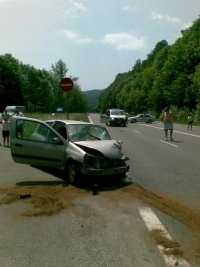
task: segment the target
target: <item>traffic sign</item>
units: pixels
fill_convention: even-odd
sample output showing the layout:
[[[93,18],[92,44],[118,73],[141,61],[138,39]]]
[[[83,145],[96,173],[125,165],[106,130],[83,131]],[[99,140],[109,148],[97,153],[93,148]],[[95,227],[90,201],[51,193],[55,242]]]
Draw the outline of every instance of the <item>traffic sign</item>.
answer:
[[[70,92],[73,88],[74,85],[72,80],[69,78],[63,78],[60,82],[60,86],[63,91],[67,93],[68,92]]]

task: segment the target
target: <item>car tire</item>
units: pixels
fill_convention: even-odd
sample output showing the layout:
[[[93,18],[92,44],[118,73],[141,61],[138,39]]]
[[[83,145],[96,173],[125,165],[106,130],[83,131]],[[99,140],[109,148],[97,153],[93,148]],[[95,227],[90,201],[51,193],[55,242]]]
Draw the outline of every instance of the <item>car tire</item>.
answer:
[[[73,161],[69,161],[67,164],[66,168],[66,172],[65,174],[66,180],[68,184],[73,184],[77,181],[78,169],[77,164]]]
[[[133,118],[132,123],[136,123],[136,120],[134,119]]]

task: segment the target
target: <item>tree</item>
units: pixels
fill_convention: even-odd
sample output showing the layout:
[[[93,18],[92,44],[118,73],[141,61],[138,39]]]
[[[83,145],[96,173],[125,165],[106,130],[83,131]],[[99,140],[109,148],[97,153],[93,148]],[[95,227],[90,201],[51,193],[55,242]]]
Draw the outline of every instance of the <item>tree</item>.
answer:
[[[53,75],[57,77],[58,77],[59,80],[64,79],[62,78],[66,77],[66,75],[68,71],[68,69],[65,63],[60,59],[57,63],[56,62],[54,66],[52,63],[51,70]]]
[[[0,102],[0,110],[4,110],[4,108],[8,105],[24,105],[24,100],[22,92],[22,86],[21,71],[19,66],[19,62],[9,54],[4,54],[6,55],[0,56],[0,97],[1,95]]]

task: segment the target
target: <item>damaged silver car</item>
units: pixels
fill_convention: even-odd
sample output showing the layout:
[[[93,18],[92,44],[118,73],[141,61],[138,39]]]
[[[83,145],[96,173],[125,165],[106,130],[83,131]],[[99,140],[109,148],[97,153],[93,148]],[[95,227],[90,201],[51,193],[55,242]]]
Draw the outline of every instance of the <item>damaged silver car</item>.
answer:
[[[130,166],[127,163],[128,158],[122,153],[121,143],[115,140],[112,140],[106,128],[97,124],[88,123],[76,121],[62,120],[53,120],[44,122],[42,121],[30,118],[14,117],[11,123],[11,153],[13,160],[17,163],[22,163],[37,166],[55,168],[63,170],[65,174],[65,178],[69,184],[73,184],[75,180],[81,177],[98,177],[98,179],[107,178],[111,176],[118,178],[125,178]]]

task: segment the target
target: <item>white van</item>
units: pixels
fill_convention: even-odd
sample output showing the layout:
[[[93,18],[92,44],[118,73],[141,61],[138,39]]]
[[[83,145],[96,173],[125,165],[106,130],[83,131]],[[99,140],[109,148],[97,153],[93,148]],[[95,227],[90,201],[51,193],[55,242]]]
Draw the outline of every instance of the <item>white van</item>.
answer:
[[[10,116],[16,115],[16,114],[18,110],[19,115],[18,113],[19,116],[24,116],[25,110],[25,106],[7,106],[4,111],[4,114],[6,110],[7,112]]]
[[[100,121],[101,123],[105,123],[110,126],[122,126],[126,127],[127,123],[127,116],[124,110],[118,109],[108,109],[104,111],[103,111],[100,116]]]

